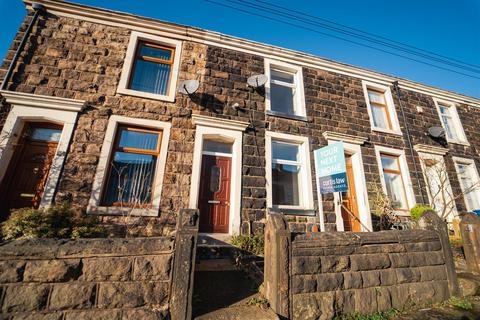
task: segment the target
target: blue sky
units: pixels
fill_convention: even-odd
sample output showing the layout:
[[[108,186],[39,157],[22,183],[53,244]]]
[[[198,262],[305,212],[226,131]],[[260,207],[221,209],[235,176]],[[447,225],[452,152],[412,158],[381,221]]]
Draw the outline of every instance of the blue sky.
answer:
[[[218,6],[202,0],[163,1],[155,0],[76,0],[75,2],[146,16],[207,29],[270,44],[310,53],[323,57],[405,78],[449,90],[480,98],[480,80],[445,71],[322,35]],[[480,65],[480,0],[420,0],[382,1],[378,0],[318,1],[298,0],[294,1],[276,0],[266,0],[283,6],[304,12],[418,47],[473,64]],[[22,0],[0,0],[0,57],[4,56],[25,14],[25,9]]]

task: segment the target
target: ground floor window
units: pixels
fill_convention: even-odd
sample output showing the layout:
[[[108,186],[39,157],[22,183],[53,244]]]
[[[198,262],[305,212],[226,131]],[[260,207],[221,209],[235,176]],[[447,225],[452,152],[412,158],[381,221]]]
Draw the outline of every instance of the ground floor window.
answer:
[[[267,180],[268,194],[267,199],[269,207],[289,209],[313,209],[313,200],[310,162],[309,153],[308,138],[269,132],[267,134],[267,158]]]
[[[454,160],[459,182],[463,193],[467,211],[473,211],[480,210],[480,181],[477,170],[475,164],[473,160],[456,158]]]
[[[408,210],[408,206],[406,196],[405,186],[403,180],[398,156],[381,153],[381,160],[383,175],[388,196],[389,196],[392,202],[393,207],[400,210]]]
[[[155,216],[159,213],[165,166],[167,157],[168,145],[171,124],[166,122],[113,115],[110,117],[97,168],[87,212],[99,214],[127,214],[147,216]]]
[[[272,141],[272,202],[274,206],[282,205],[299,206],[300,204],[300,172],[303,164],[299,161],[299,145],[277,141]]]
[[[103,205],[110,206],[151,207],[154,184],[155,170],[160,151],[160,147],[162,132],[158,130],[154,130],[137,127],[120,126],[117,132],[109,164],[109,168],[108,181],[105,188],[103,198]]]

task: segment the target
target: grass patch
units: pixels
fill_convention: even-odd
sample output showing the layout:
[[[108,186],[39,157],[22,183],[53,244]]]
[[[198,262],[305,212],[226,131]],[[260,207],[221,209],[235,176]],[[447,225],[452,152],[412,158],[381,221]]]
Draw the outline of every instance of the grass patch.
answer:
[[[451,297],[450,299],[446,301],[446,305],[451,307],[463,310],[468,310],[466,311],[473,309],[473,307],[472,303],[469,299],[462,297],[464,298],[455,297]]]
[[[269,303],[267,299],[262,296],[258,296],[260,297],[254,297],[250,299],[245,303],[250,306],[255,306],[260,308],[265,309],[269,308]]]

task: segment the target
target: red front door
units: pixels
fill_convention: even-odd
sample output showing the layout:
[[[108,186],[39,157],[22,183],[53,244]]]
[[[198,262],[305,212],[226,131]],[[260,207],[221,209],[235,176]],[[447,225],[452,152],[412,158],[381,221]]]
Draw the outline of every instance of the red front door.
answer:
[[[202,164],[200,184],[199,204],[200,216],[200,224],[199,226],[200,232],[213,233],[229,233],[230,190],[231,180],[231,158],[221,156],[203,155],[202,160]]]
[[[0,221],[7,218],[11,209],[26,207],[31,207],[38,208],[41,200],[53,159],[55,155],[60,135],[62,130],[62,126],[46,123],[28,123],[17,146],[0,189]]]

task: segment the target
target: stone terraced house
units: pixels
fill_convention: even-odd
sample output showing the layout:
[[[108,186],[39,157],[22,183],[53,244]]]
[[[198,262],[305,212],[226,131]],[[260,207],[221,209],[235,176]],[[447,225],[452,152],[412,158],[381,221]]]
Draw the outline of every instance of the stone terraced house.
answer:
[[[445,167],[448,174],[441,193],[453,198],[447,219],[452,221],[459,213],[480,208],[480,189],[469,188],[479,180],[480,148],[480,100],[396,77],[324,59],[311,55],[200,29],[72,3],[49,0],[24,0],[28,13],[1,67],[0,74],[5,81],[1,92],[0,135],[0,211],[3,220],[13,208],[67,202],[99,217],[105,224],[116,225],[125,214],[141,235],[166,235],[174,232],[177,213],[181,208],[198,208],[200,212],[200,232],[233,234],[254,232],[262,229],[269,211],[282,212],[288,217],[292,231],[307,231],[312,229],[368,231],[373,228],[368,189],[375,182],[393,201],[399,216],[408,217],[409,211],[416,203],[435,204],[432,194],[438,193],[440,182],[428,178],[429,171]],[[336,141],[344,142],[350,190],[341,196],[324,195],[320,198],[316,181],[313,151]],[[200,86],[194,94],[182,94],[178,89],[184,80],[197,80]],[[247,78],[260,74],[267,75],[267,84],[258,88],[247,87]],[[434,138],[427,133],[433,127],[444,128],[445,138]]]

